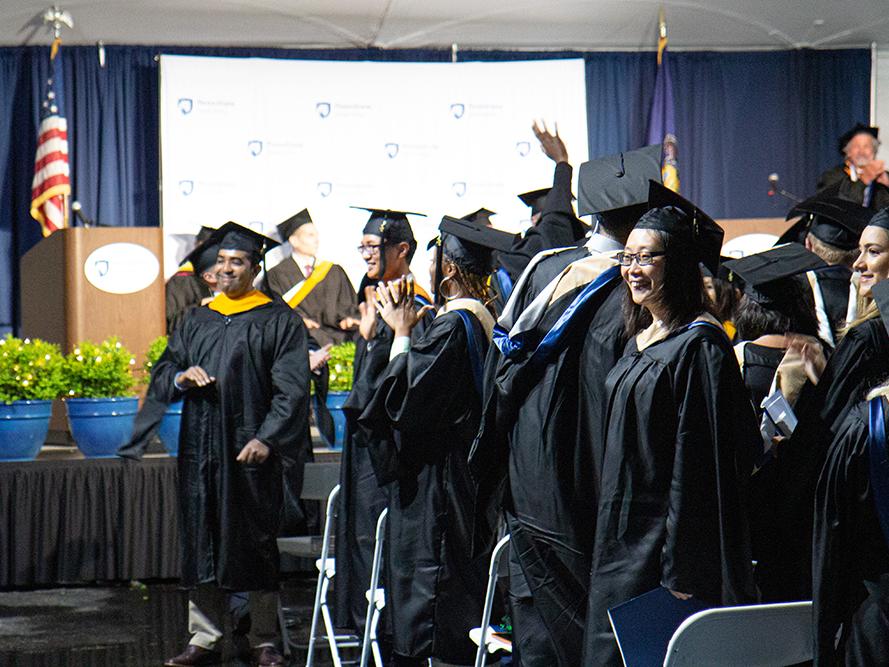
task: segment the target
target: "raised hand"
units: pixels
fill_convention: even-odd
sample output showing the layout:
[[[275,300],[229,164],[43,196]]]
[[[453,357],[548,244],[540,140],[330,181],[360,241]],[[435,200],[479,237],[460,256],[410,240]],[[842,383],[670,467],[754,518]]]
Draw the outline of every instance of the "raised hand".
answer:
[[[540,143],[542,151],[551,159],[557,163],[569,161],[567,150],[564,143],[559,136],[557,122],[555,125],[555,134],[550,133],[544,121],[540,121],[540,126],[536,119],[532,125],[532,130]]]
[[[359,333],[365,340],[370,341],[375,336],[376,322],[376,310],[374,306],[375,294],[375,287],[369,286],[364,289],[365,295],[365,300],[359,304],[359,310],[361,317],[359,323]]]
[[[409,276],[386,284],[380,283],[377,289],[377,296],[376,307],[382,318],[393,330],[396,337],[409,336],[421,318],[434,308],[430,305],[424,306],[418,310],[414,308],[414,297],[415,293],[413,277]]]

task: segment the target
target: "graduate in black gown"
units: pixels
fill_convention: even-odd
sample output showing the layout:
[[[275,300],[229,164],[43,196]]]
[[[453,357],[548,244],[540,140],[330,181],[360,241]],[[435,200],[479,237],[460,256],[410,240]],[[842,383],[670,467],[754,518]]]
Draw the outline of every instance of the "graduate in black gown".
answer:
[[[542,251],[576,245],[589,231],[587,226],[574,215],[573,208],[566,209],[561,203],[562,194],[557,195],[555,200],[550,196],[553,191],[560,193],[567,191],[570,198],[573,169],[568,160],[568,153],[556,129],[555,134],[550,134],[546,126],[540,127],[535,120],[532,128],[545,154],[555,162],[555,166],[552,187],[524,193],[518,196],[531,210],[531,227],[521,236],[517,236],[510,250],[498,253],[498,262],[508,275],[509,279],[514,285],[533,257]]]
[[[376,285],[381,281],[393,281],[410,274],[410,263],[417,246],[407,215],[417,215],[399,211],[367,209],[370,215],[362,234],[359,250],[367,265],[367,285],[359,307],[361,312],[360,337],[357,343],[353,375],[353,387],[343,409],[347,419],[346,439],[343,446],[336,532],[337,569],[335,590],[337,627],[350,628],[363,632],[367,606],[365,594],[369,586],[376,525],[379,514],[389,503],[389,485],[381,485],[380,480],[394,480],[396,446],[391,433],[374,432],[357,422],[375,395],[388,365],[394,332],[379,316],[374,305]],[[431,300],[417,285],[414,300],[417,310],[431,304]],[[422,336],[433,317],[426,315],[412,332],[413,337]]]
[[[823,344],[818,339],[818,325],[811,291],[803,273],[825,265],[822,260],[799,244],[791,243],[723,263],[735,282],[743,282],[743,294],[737,310],[736,320],[740,342],[734,348],[758,421],[763,419],[762,401],[778,389],[792,407],[795,403],[801,388],[808,378],[803,357],[818,357],[817,367],[809,365],[811,377],[817,379],[816,373],[823,369]],[[749,513],[753,559],[757,562],[755,573],[762,602],[779,601],[783,581],[773,565],[781,560],[783,534],[775,520],[777,508],[784,502],[784,494],[778,483],[776,455],[770,435],[772,429],[766,429],[764,439],[767,451],[756,463],[756,470],[750,482]]]
[[[317,259],[318,231],[306,208],[276,226],[281,239],[288,242],[291,248],[291,254],[267,272],[266,281],[271,292],[279,295],[301,315],[312,337],[322,346],[353,340],[358,322],[357,298],[355,290],[342,267],[329,261]]]
[[[719,322],[708,312],[698,262],[716,270],[723,230],[690,203],[653,181],[649,199],[654,208],[643,216],[629,236],[620,260],[626,288],[626,322],[630,338],[625,353],[606,380],[607,406],[604,425],[605,447],[591,576],[583,665],[622,664],[607,616],[608,609],[661,586],[680,598],[693,597],[710,605],[742,604],[754,600],[745,496],[755,450],[761,449],[758,428],[729,342]]]
[[[785,497],[776,516],[786,547],[780,553],[781,561],[778,565],[780,575],[775,579],[783,584],[778,599],[787,601],[811,599],[811,583],[812,505],[817,477],[824,463],[827,449],[849,411],[865,397],[868,391],[889,376],[889,337],[879,319],[879,313],[871,298],[871,287],[889,277],[889,212],[884,210],[874,216],[862,233],[859,243],[861,252],[853,267],[860,273],[858,290],[860,300],[867,304],[862,314],[851,325],[830,357],[817,384],[809,382],[803,387],[795,407],[799,425],[790,440],[781,444],[778,465],[779,485]]]
[[[779,243],[800,242],[829,264],[807,274],[816,304],[816,311],[819,321],[819,337],[832,347],[836,346],[842,331],[857,315],[856,293],[852,278],[853,274],[852,265],[858,254],[858,240],[864,228],[873,215],[873,211],[838,196],[835,187],[820,192],[795,206],[788,214],[788,219],[801,215],[799,220],[779,239]]]
[[[470,550],[475,491],[466,460],[478,427],[481,410],[481,373],[495,322],[487,304],[492,297],[486,280],[493,270],[492,248],[509,248],[512,235],[476,224],[445,217],[441,223],[433,278],[439,311],[423,336],[412,343],[409,336],[424,314],[413,306],[413,281],[400,281],[378,290],[377,309],[395,334],[388,367],[377,391],[358,422],[384,435],[393,430],[398,443],[397,468],[388,513],[385,559],[387,607],[391,610],[394,664],[424,664],[429,656],[453,664],[471,664],[477,648],[467,635],[480,619],[487,581],[488,549],[474,556]],[[494,544],[494,532],[474,538]]]
[[[152,389],[167,403],[184,398],[178,458],[179,497],[182,556],[181,585],[190,589],[189,626],[193,636],[185,653],[164,663],[168,665],[206,664],[219,657],[225,608],[224,593],[251,591],[253,664],[284,665],[283,657],[275,650],[279,556],[276,541],[282,510],[282,464],[301,458],[308,436],[308,398],[309,375],[307,333],[300,319],[283,303],[254,290],[252,284],[260,269],[260,258],[275,242],[232,222],[224,224],[213,236],[220,248],[216,266],[221,293],[206,306],[195,309],[169,339],[168,346],[152,372]]]
[[[598,423],[603,395],[600,389],[607,373],[619,357],[625,341],[620,313],[618,268],[613,256],[646,206],[649,176],[659,176],[660,146],[605,158],[581,167],[581,207],[601,214],[596,230],[583,246],[539,256],[523,275],[495,332],[496,348],[490,350],[486,364],[484,421],[473,454],[473,468],[479,472],[483,502],[502,504],[511,537],[509,590],[513,631],[514,659],[520,664],[576,665],[580,660],[595,512],[599,443],[587,437],[587,420]],[[564,190],[560,205],[571,211],[570,191]],[[505,479],[506,492],[502,502],[495,494]]]
[[[816,488],[812,573],[815,641],[814,664],[820,667],[830,667],[843,665],[876,666],[889,664],[889,468],[886,441],[889,387],[884,385],[873,392],[869,401],[859,403],[848,412],[830,448]]]

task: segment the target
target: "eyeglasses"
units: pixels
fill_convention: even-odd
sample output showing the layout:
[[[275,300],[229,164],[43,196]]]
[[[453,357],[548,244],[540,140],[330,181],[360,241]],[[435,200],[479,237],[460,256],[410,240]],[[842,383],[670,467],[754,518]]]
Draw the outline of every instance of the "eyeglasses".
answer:
[[[642,251],[644,252],[635,253],[619,252],[616,256],[617,261],[624,267],[628,267],[632,265],[633,260],[637,261],[638,266],[649,266],[653,264],[655,258],[665,255],[665,251]]]
[[[371,257],[378,254],[383,244],[376,244],[374,245],[361,245],[357,246],[357,251],[362,257],[367,256]]]

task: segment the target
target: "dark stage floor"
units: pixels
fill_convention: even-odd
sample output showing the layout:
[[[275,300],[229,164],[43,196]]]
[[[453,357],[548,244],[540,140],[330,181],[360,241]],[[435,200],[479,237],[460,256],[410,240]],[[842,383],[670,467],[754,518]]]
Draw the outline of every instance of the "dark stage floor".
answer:
[[[0,592],[0,667],[107,667],[160,665],[165,658],[178,654],[187,641],[185,596],[174,583],[155,583],[146,586],[136,583],[130,586],[125,585]],[[291,665],[304,666],[315,582],[313,577],[306,575],[289,578],[283,585],[283,604],[287,607],[291,635],[299,646],[291,657]],[[226,651],[227,665],[247,664],[236,659],[233,648],[228,644]],[[316,665],[329,665],[329,657],[325,651],[316,651]]]

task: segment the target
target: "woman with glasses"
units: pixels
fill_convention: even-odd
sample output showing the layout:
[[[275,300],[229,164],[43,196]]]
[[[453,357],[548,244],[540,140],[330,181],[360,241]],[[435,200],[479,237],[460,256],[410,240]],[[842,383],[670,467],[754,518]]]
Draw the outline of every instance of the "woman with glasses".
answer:
[[[376,306],[384,322],[395,332],[388,366],[369,405],[360,418],[360,424],[374,434],[393,433],[396,445],[384,479],[377,470],[379,484],[392,483],[387,522],[386,552],[384,558],[387,609],[391,611],[394,665],[425,665],[430,656],[454,665],[471,664],[476,649],[467,632],[478,623],[485,594],[487,555],[471,559],[474,488],[466,460],[481,417],[481,373],[495,322],[487,279],[494,268],[492,249],[509,248],[511,235],[466,221],[446,218],[441,223],[433,277],[439,310],[425,333],[411,341],[411,333],[423,314],[412,307],[413,284],[411,280],[380,284]]]
[[[712,606],[744,603],[754,599],[745,497],[754,452],[760,445],[759,433],[729,340],[717,319],[709,311],[698,262],[716,271],[723,232],[710,218],[679,196],[652,181],[649,201],[653,207],[639,220],[618,257],[626,286],[624,315],[629,339],[624,355],[606,378],[607,405],[603,434],[605,449],[593,555],[583,665],[622,664],[607,611],[633,598],[663,587],[676,598]]]

